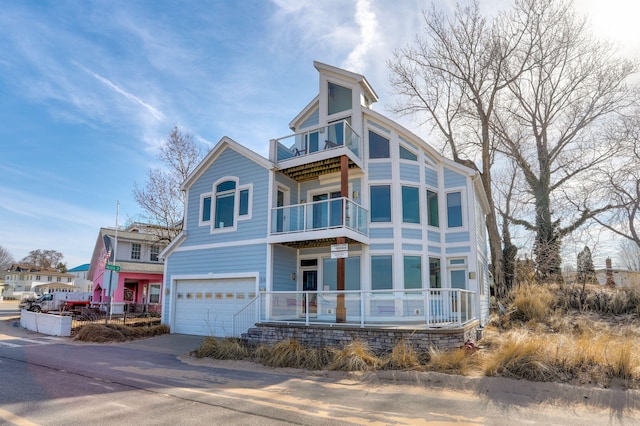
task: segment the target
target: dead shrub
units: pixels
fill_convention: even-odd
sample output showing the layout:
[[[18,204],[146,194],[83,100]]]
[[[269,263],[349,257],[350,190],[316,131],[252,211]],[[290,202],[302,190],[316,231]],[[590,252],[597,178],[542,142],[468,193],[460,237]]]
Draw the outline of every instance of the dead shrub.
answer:
[[[375,370],[383,364],[382,362],[371,349],[366,342],[356,340],[346,345],[341,349],[333,349],[334,355],[333,361],[329,366],[329,370],[344,371],[368,371]]]
[[[247,358],[249,355],[249,351],[245,344],[240,339],[234,338],[225,338],[205,337],[199,347],[191,352],[190,354],[198,358],[204,358],[204,357],[223,360],[241,360]]]
[[[387,370],[418,370],[422,369],[421,363],[418,355],[413,347],[402,338],[394,347],[392,351],[387,358],[383,360],[383,364],[380,368]]]
[[[533,285],[521,285],[516,288],[513,297],[512,305],[517,309],[510,314],[511,319],[524,322],[545,322],[549,317],[554,299],[554,297],[546,286],[531,284]]]
[[[273,345],[267,353],[265,352],[260,359],[261,363],[268,366],[280,368],[284,367],[295,368],[317,368],[317,358],[313,349],[306,348],[300,344],[300,342],[294,339],[287,339]]]

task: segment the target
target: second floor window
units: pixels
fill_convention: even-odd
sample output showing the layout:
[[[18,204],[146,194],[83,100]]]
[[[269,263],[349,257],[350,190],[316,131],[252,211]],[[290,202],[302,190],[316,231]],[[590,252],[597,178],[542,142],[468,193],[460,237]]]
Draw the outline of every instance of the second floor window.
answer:
[[[233,181],[228,181],[220,183],[216,186],[215,207],[215,228],[225,228],[234,226],[234,218],[235,196],[236,183]]]
[[[150,260],[153,261],[158,261],[159,259],[159,254],[160,250],[158,246],[152,246],[150,250]]]
[[[459,227],[463,227],[462,210],[462,199],[461,192],[453,192],[447,194],[447,222],[449,228]]]
[[[370,212],[371,222],[391,222],[391,200],[390,185],[378,185],[370,187],[370,197],[371,201]]]
[[[140,260],[141,256],[141,245],[137,243],[133,243],[131,247],[131,259],[136,260]]]

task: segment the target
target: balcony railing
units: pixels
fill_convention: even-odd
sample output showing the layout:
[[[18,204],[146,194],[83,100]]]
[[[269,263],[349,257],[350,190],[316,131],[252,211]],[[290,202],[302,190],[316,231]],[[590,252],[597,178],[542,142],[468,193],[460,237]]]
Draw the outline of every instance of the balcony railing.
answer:
[[[353,201],[345,197],[280,207],[272,209],[271,233],[276,234],[302,232],[344,227],[368,236],[368,211]]]
[[[303,132],[281,138],[276,140],[276,161],[280,162],[291,158],[308,155],[345,146],[349,148],[359,159],[360,157],[360,138],[347,121],[340,121],[327,126],[316,128]]]

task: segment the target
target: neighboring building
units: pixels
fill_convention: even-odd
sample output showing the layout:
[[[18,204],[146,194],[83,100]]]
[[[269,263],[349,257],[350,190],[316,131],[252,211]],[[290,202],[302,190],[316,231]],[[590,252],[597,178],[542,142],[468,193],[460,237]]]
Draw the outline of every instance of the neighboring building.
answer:
[[[4,296],[19,299],[42,294],[43,286],[53,287],[57,286],[67,288],[73,287],[74,275],[67,273],[62,273],[52,269],[41,268],[26,264],[13,264],[9,269],[5,275],[5,288],[3,294]]]
[[[73,282],[80,292],[93,292],[93,285],[92,281],[87,279],[90,264],[83,264],[68,270],[67,269],[67,273],[72,274],[76,277]]]
[[[159,242],[158,227],[146,224],[135,223],[123,229],[107,228],[101,228],[98,235],[86,277],[93,282],[93,304],[109,303],[109,290],[113,295],[113,303],[121,308],[125,305],[137,305],[142,309],[159,313],[162,302],[163,264],[159,256],[160,252],[165,248],[166,243]]]
[[[256,323],[351,324],[363,327],[375,325],[402,325],[424,329],[485,324],[488,318],[489,286],[487,241],[484,220],[489,207],[477,172],[440,156],[436,150],[401,125],[370,109],[378,98],[364,76],[317,62],[313,63],[319,74],[319,94],[289,124],[295,135],[271,141],[269,160],[224,136],[183,184],[186,195],[184,231],[161,253],[165,260],[165,287],[162,320],[175,333],[222,336],[239,336]]]

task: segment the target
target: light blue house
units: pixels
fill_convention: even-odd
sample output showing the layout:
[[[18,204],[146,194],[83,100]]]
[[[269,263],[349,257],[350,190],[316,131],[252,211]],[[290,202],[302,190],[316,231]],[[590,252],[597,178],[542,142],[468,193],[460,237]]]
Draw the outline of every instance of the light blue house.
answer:
[[[257,324],[308,329],[347,327],[354,329],[397,328],[416,330],[436,330],[483,326],[488,317],[489,281],[484,220],[488,207],[477,172],[446,159],[412,132],[370,108],[379,99],[364,76],[317,62],[313,63],[319,74],[319,94],[291,121],[292,136],[271,140],[269,160],[224,136],[182,186],[187,195],[184,230],[160,255],[165,258],[165,285],[162,317],[173,333],[237,337]]]

